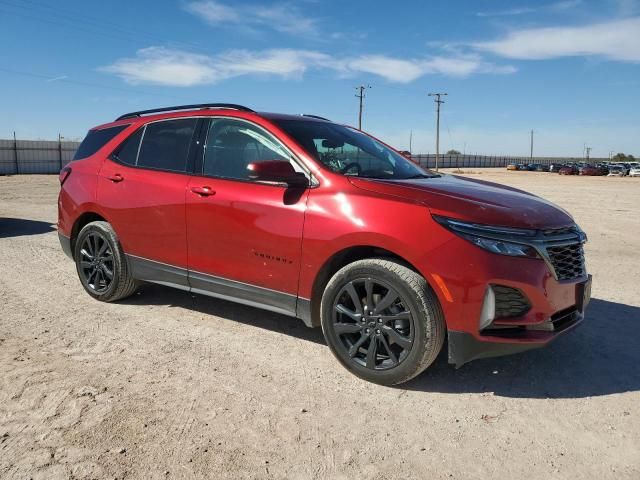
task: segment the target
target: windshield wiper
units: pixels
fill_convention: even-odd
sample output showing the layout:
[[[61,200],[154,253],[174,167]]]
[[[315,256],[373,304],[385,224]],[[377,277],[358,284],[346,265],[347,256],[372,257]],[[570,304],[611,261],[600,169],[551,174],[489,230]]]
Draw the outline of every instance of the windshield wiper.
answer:
[[[420,174],[413,175],[405,178],[406,179],[410,179],[429,178],[436,178],[440,175],[429,175],[420,173]]]

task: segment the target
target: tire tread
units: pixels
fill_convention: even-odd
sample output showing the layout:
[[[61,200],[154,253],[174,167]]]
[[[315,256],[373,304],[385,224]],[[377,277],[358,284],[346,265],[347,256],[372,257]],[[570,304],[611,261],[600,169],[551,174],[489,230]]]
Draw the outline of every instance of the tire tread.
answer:
[[[336,273],[327,284],[325,292],[332,289],[337,284],[343,281],[346,276],[350,271],[363,268],[379,268],[391,273],[407,285],[414,294],[421,311],[417,318],[426,322],[427,334],[423,336],[423,344],[418,347],[423,354],[414,362],[413,367],[400,377],[393,380],[390,384],[395,385],[403,383],[413,378],[422,372],[435,361],[443,346],[446,333],[444,317],[440,304],[435,294],[424,278],[418,273],[394,259],[383,257],[374,257],[353,262],[345,266]],[[325,312],[325,303],[332,300],[323,295],[322,301],[321,312]]]
[[[93,297],[101,301],[108,302],[114,302],[129,297],[137,290],[139,283],[131,275],[128,262],[125,256],[116,234],[111,225],[105,221],[93,221],[84,226],[78,235],[78,239],[82,238],[83,233],[89,229],[96,228],[108,236],[112,246],[114,256],[118,258],[120,268],[113,269],[116,283],[116,289],[108,294],[96,295],[90,291],[88,291]]]

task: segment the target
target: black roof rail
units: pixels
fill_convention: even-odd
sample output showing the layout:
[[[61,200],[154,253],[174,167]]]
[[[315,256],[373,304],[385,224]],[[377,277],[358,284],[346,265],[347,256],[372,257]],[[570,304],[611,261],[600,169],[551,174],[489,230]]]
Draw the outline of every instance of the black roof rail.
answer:
[[[327,118],[316,115],[310,114],[302,114],[302,116],[319,119],[321,120],[328,121],[332,121],[328,119]]]
[[[227,103],[206,103],[204,104],[197,104],[176,106],[159,108],[126,113],[117,118],[116,121],[130,118],[139,117],[143,115],[157,113],[185,110],[208,109],[228,109],[249,112],[255,112],[251,109],[242,105]]]

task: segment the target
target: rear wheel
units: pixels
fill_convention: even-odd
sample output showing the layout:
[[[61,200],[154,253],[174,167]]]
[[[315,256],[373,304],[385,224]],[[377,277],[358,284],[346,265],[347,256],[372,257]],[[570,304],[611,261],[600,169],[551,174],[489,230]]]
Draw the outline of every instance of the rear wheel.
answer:
[[[126,259],[113,229],[109,223],[102,221],[96,221],[88,224],[81,230],[75,242],[74,257],[79,278],[86,291],[93,297],[101,301],[110,302],[125,298],[133,294],[137,287],[137,282],[131,277]]]
[[[442,348],[445,332],[445,323],[438,300],[422,276],[396,261],[385,259],[366,259],[349,264],[336,273],[327,286],[322,299],[321,308],[323,333],[330,348],[339,361],[354,374],[366,380],[385,385],[401,384],[419,374],[433,362]]]

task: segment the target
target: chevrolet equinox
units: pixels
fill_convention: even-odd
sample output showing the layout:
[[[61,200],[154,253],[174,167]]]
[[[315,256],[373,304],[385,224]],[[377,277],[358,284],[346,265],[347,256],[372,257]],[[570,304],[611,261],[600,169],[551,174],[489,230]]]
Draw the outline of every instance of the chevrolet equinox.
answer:
[[[90,130],[73,159],[60,173],[58,230],[62,248],[75,262],[80,282],[90,296],[109,303],[132,295],[141,282],[152,282],[301,318],[310,327],[321,326],[328,346],[341,364],[360,378],[386,385],[400,384],[419,374],[436,359],[446,340],[449,362],[458,366],[475,359],[523,351],[543,346],[581,322],[590,296],[591,277],[585,270],[583,245],[587,237],[567,212],[544,199],[512,187],[425,170],[367,133],[316,116],[262,113],[234,104],[200,104],[133,112]]]

